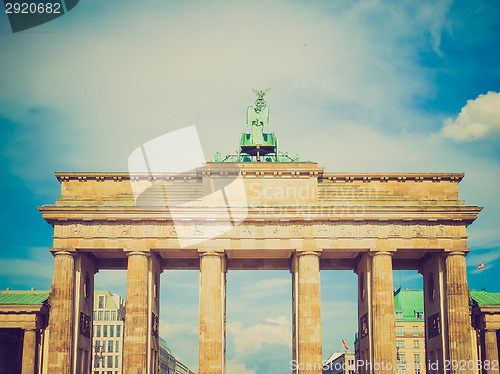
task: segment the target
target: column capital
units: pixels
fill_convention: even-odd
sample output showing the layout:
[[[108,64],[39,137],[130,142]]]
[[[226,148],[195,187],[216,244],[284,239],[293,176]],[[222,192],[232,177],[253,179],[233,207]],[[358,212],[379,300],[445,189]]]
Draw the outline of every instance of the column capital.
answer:
[[[313,255],[314,256],[320,257],[322,253],[322,251],[304,250],[306,251],[296,251],[295,254],[298,257],[309,255]]]
[[[125,251],[125,255],[126,253],[127,257],[136,256],[142,256],[147,257],[151,256],[151,253],[148,251],[142,251],[135,250],[131,251]]]
[[[222,251],[217,251],[213,250],[211,251],[199,251],[198,254],[200,258],[204,257],[208,257],[212,256],[213,257],[218,257],[223,258],[225,257],[225,253],[222,249]]]
[[[51,252],[54,257],[66,255],[74,257],[78,254],[76,252],[68,249],[57,249],[54,248],[50,249]]]
[[[465,257],[468,253],[468,251],[452,251],[450,252],[445,252],[445,256],[447,257],[454,256],[463,256]]]
[[[392,257],[394,254],[394,252],[388,251],[373,251],[368,253],[372,257],[378,256],[381,255],[387,255]]]

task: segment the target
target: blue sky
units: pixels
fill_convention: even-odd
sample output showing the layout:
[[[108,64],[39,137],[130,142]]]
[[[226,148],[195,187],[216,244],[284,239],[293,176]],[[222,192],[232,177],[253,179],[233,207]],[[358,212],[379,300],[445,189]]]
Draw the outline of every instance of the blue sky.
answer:
[[[84,0],[64,16],[39,27],[13,34],[5,14],[0,14],[0,154],[2,211],[0,218],[3,236],[0,246],[0,289],[49,289],[52,273],[51,230],[35,207],[56,201],[60,189],[54,171],[127,171],[127,156],[139,145],[158,136],[189,125],[196,124],[207,159],[217,151],[228,154],[236,149],[245,121],[245,108],[256,99],[250,89],[273,89],[266,97],[271,110],[269,130],[278,134],[282,150],[300,153],[302,160],[313,160],[328,171],[376,172],[466,172],[466,176],[460,184],[460,196],[466,203],[485,207],[476,222],[469,227],[468,283],[472,289],[483,288],[484,279],[475,266],[486,261],[488,290],[500,292],[497,269],[500,264],[500,188],[500,3],[488,0],[472,1],[280,1],[148,1]],[[228,374],[288,373],[290,354],[290,276],[289,272],[228,272]],[[164,272],[162,278],[161,332],[174,353],[195,370],[197,363],[198,272]],[[351,347],[356,326],[356,275],[348,271],[321,272],[324,357],[341,348],[341,338]],[[125,273],[104,271],[96,275],[97,286],[125,295]],[[421,287],[421,277],[415,272],[402,272],[403,287]]]

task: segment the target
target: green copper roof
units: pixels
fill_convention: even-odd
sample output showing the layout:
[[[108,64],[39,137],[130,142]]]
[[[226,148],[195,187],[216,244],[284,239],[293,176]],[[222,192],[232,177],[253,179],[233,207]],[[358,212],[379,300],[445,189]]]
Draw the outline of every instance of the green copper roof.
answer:
[[[396,321],[408,321],[410,322],[423,321],[424,303],[423,290],[404,290],[400,289],[395,292],[394,298],[396,318]],[[422,313],[422,318],[417,318],[417,313]]]
[[[46,302],[49,297],[49,291],[0,291],[0,305],[42,305]]]
[[[479,306],[490,305],[500,305],[500,293],[492,293],[485,291],[479,291],[471,290],[470,293],[471,298],[478,303]]]

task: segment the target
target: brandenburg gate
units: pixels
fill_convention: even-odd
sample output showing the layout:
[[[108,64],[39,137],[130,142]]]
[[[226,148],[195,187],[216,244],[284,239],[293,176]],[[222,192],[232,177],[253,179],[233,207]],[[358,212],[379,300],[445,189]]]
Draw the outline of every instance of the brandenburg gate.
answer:
[[[466,227],[476,219],[481,208],[467,205],[459,199],[458,186],[464,175],[455,173],[344,173],[326,172],[314,162],[299,162],[297,157],[279,152],[275,135],[263,133],[269,115],[263,92],[258,92],[257,106],[248,108],[247,121],[252,133],[243,135],[237,155],[216,156],[216,162],[208,162],[188,172],[139,170],[123,173],[55,173],[61,184],[61,198],[53,204],[40,207],[44,219],[54,227],[53,247],[54,269],[50,300],[48,371],[52,374],[91,373],[94,274],[100,269],[127,269],[126,311],[123,367],[126,374],[157,373],[160,274],[171,269],[195,269],[200,271],[199,374],[221,374],[225,372],[225,302],[226,272],[243,269],[282,269],[291,271],[293,359],[299,364],[297,373],[321,373],[322,343],[320,304],[320,270],[331,269],[353,270],[358,276],[358,319],[360,359],[374,365],[360,368],[361,373],[396,373],[396,345],[392,271],[396,269],[418,269],[423,276],[424,287],[426,339],[426,362],[439,362],[439,369],[429,372],[442,373],[445,360],[471,360],[473,356],[470,331],[469,302],[465,257],[468,253]]]

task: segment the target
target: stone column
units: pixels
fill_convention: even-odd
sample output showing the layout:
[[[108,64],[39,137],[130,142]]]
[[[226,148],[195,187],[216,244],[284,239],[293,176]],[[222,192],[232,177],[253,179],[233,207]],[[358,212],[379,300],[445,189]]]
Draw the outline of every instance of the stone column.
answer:
[[[23,348],[22,361],[22,374],[35,374],[36,362],[37,338],[37,329],[31,330],[24,330]]]
[[[447,255],[445,262],[446,268],[446,293],[448,321],[448,336],[449,358],[450,362],[465,360],[467,362],[473,358],[472,349],[471,335],[470,333],[471,325],[469,307],[469,292],[467,282],[466,270],[465,253],[461,252],[452,252]],[[452,374],[462,372],[459,370],[454,370],[451,368],[450,373]]]
[[[298,347],[297,346],[298,373],[303,374],[322,374],[322,351],[321,328],[321,314],[320,283],[319,252],[306,251],[297,253],[298,258],[297,263],[298,278],[297,307],[298,312],[297,321]]]
[[[74,257],[70,252],[64,251],[59,251],[54,254],[54,269],[52,285],[50,295],[50,306],[51,304],[49,323],[50,334],[49,341],[48,366],[48,372],[52,374],[65,374],[72,373],[73,324],[74,316]]]
[[[223,374],[225,370],[225,341],[224,337],[225,333],[224,309],[225,301],[225,271],[224,254],[213,252],[201,253],[200,262],[200,312],[199,335],[199,374]]]
[[[126,304],[125,326],[124,331],[123,364],[123,370],[124,374],[147,374],[148,338],[148,253],[136,251],[128,253]]]
[[[372,260],[372,273],[371,286],[372,290],[373,346],[373,373],[387,374],[396,373],[397,359],[395,328],[394,296],[393,291],[392,260],[392,255],[388,252],[374,252]]]
[[[487,360],[489,363],[489,370],[487,369],[485,370],[486,374],[499,374],[498,364],[496,365],[492,365],[493,361],[499,362],[498,348],[496,330],[487,330],[484,332],[485,342],[485,357],[483,362],[483,366]]]

